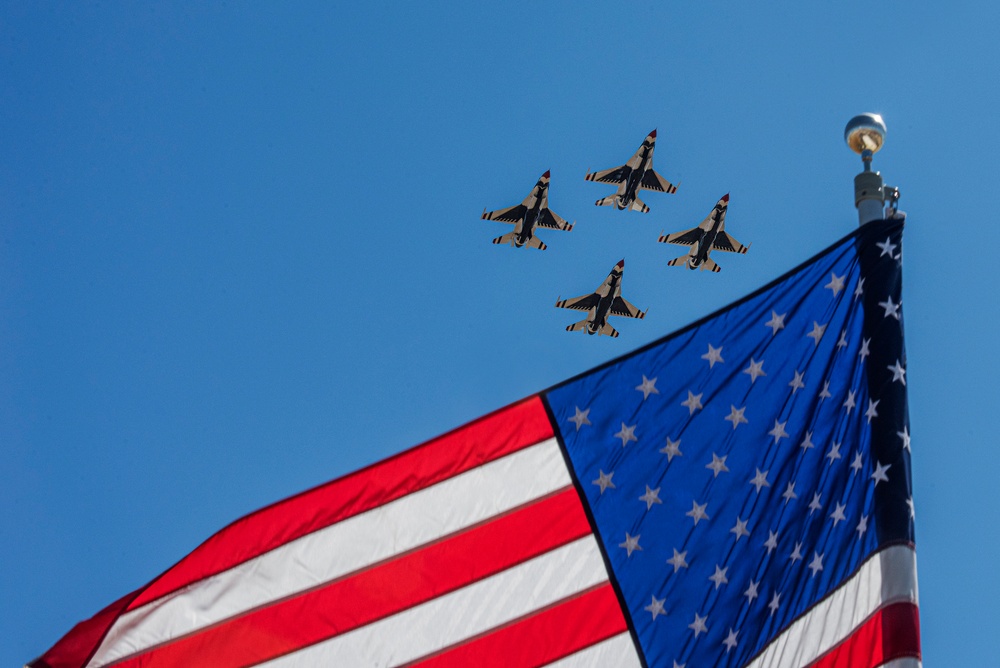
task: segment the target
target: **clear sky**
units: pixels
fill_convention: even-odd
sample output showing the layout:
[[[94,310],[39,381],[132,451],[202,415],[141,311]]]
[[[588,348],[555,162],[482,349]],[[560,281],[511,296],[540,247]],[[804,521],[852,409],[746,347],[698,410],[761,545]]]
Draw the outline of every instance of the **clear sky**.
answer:
[[[43,652],[73,625],[167,568],[216,530],[249,511],[390,455],[664,335],[757,288],[856,228],[852,180],[862,163],[843,143],[843,126],[857,112],[882,112],[890,130],[876,163],[907,213],[904,296],[923,639],[926,665],[992,666],[1000,585],[1000,504],[995,434],[1000,227],[995,219],[1000,7],[987,2],[669,3],[505,3],[493,10],[468,2],[267,4],[3,3],[0,16],[0,665],[17,666]],[[652,128],[659,129],[654,168],[681,187],[675,195],[647,192],[648,215],[592,206],[613,188],[584,181],[586,171],[622,165]],[[753,247],[746,256],[719,254],[722,273],[688,272],[665,263],[684,250],[655,243],[658,233],[692,227],[729,191],[728,232]],[[577,223],[573,232],[541,231],[545,252],[490,245],[508,226],[478,219],[481,211],[517,204],[550,168],[552,210]],[[649,316],[617,322],[618,340],[564,332],[579,314],[552,308],[556,299],[591,292],[624,256],[623,294]]]

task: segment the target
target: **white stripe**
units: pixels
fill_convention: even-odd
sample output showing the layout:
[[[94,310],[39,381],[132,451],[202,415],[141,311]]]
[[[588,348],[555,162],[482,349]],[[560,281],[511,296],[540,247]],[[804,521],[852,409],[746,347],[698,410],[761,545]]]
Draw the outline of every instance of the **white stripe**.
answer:
[[[595,539],[591,534],[491,577],[415,607],[260,665],[272,668],[312,668],[316,666],[352,666],[381,667],[396,666],[415,660],[471,638],[607,580],[607,574]]]
[[[124,614],[116,622],[87,666],[96,668],[257,607],[306,590],[470,526],[571,484],[571,480],[554,437],[502,458],[290,542],[253,559]]]
[[[880,668],[922,668],[921,660],[910,657],[906,657],[904,658],[896,659],[888,662],[881,665]]]
[[[797,620],[771,643],[747,668],[794,668],[810,664],[842,641],[879,609],[891,603],[906,601],[917,603],[916,559],[914,549],[904,546],[892,546],[876,554],[861,566],[858,572],[822,601]]]
[[[641,664],[632,639],[628,632],[624,632],[547,665],[547,668],[641,668]]]

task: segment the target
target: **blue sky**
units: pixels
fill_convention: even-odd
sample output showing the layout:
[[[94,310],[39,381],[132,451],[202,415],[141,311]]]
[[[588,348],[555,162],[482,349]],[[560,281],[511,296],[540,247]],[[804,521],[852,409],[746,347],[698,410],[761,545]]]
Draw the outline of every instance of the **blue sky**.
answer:
[[[907,212],[904,291],[923,638],[926,665],[990,665],[996,657],[988,638],[968,628],[999,618],[997,458],[992,447],[998,362],[995,198],[1000,9],[993,3],[714,3],[507,3],[493,10],[469,3],[256,4],[167,5],[3,3],[0,30],[0,508],[0,665],[16,665],[39,655],[75,623],[164,570],[216,530],[249,511],[392,454],[666,334],[755,289],[855,229],[852,178],[862,163],[843,143],[843,126],[857,112],[882,112],[890,129],[876,163]],[[648,193],[646,216],[591,206],[611,188],[583,181],[585,172],[623,164],[653,127],[658,129],[655,169],[681,186],[676,195]],[[654,242],[659,232],[692,227],[729,191],[728,231],[752,248],[746,256],[720,256],[720,275],[666,267],[676,250]],[[626,298],[650,312],[644,321],[620,321],[618,340],[568,334],[574,313],[551,308],[556,299],[590,292],[624,256]],[[543,231],[546,252],[490,245],[508,226],[479,220],[480,211],[516,204],[547,169],[552,169],[551,208],[578,226],[571,232]]]

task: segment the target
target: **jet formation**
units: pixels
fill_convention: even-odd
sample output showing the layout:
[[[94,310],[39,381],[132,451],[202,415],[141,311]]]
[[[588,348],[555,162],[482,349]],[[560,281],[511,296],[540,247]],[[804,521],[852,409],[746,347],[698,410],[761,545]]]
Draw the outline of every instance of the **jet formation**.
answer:
[[[651,209],[636,196],[642,189],[674,194],[678,188],[653,170],[652,163],[657,132],[653,129],[627,163],[619,167],[585,174],[586,180],[619,186],[616,192],[595,202],[597,206],[614,206],[618,209],[648,213]],[[544,250],[548,247],[535,234],[539,227],[569,231],[575,226],[548,209],[548,192],[551,171],[546,171],[538,180],[527,197],[518,205],[492,211],[483,211],[481,218],[515,225],[514,230],[493,239],[493,243]],[[667,262],[671,266],[685,265],[689,268],[720,272],[720,267],[709,255],[714,250],[744,254],[748,249],[725,231],[724,226],[729,200],[728,193],[719,200],[706,218],[696,228],[659,236],[658,242],[690,246],[690,252]],[[595,292],[572,299],[558,299],[554,306],[588,312],[585,319],[566,327],[567,331],[585,331],[590,335],[619,336],[619,332],[607,323],[609,316],[616,316],[641,319],[647,314],[621,297],[621,283],[624,267],[623,259],[618,262]]]
[[[660,236],[658,242],[692,246],[689,253],[669,261],[667,265],[676,266],[684,263],[692,270],[700,268],[718,272],[722,269],[709,257],[710,251],[715,250],[745,254],[749,247],[741,244],[724,230],[725,218],[729,201],[728,193],[720,199],[707,217],[695,228]]]
[[[606,335],[614,338],[619,336],[619,332],[606,322],[609,316],[618,316],[641,319],[645,317],[645,313],[621,297],[621,282],[625,259],[621,259],[613,268],[606,279],[593,293],[566,300],[558,299],[555,307],[571,309],[589,312],[585,319],[566,327],[567,332],[584,330],[590,335]]]
[[[515,230],[494,239],[492,244],[509,244],[516,247],[526,246],[544,251],[548,246],[534,235],[535,228],[539,227],[571,231],[574,225],[567,222],[548,208],[548,188],[550,180],[550,171],[546,171],[538,180],[530,193],[520,204],[495,211],[483,212],[481,219],[515,224]]]

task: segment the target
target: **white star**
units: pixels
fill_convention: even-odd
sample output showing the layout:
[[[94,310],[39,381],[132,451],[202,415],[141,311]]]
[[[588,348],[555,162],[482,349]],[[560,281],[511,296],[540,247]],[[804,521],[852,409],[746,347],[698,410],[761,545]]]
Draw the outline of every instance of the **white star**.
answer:
[[[863,467],[863,459],[861,453],[857,452],[853,461],[850,467],[853,471],[852,470],[852,475],[860,471]]]
[[[748,604],[752,604],[753,600],[758,596],[758,587],[760,582],[759,580],[755,582],[751,581],[749,584],[747,590],[742,594],[748,598]]]
[[[861,516],[861,518],[856,529],[859,535],[859,541],[867,530],[868,515]]]
[[[658,451],[668,456],[668,462],[672,461],[674,456],[683,456],[683,454],[679,448],[681,442],[680,440],[674,441],[667,437],[667,445]]]
[[[703,393],[695,395],[690,391],[688,391],[688,399],[680,404],[690,409],[689,410],[691,415],[696,411],[694,410],[703,408],[701,400]]]
[[[794,562],[804,559],[801,553],[802,542],[796,542],[794,549],[789,558]]]
[[[638,498],[647,504],[647,511],[650,510],[653,504],[662,504],[662,501],[659,499],[658,494],[661,488],[651,489],[647,484],[645,494]]]
[[[811,431],[806,433],[806,435],[803,441],[800,446],[803,450],[807,450],[815,447],[811,440],[811,436],[814,434]]]
[[[781,329],[784,328],[784,319],[787,314],[782,314],[779,316],[776,312],[772,310],[772,315],[771,320],[764,324],[766,326],[772,328],[772,337]]]
[[[836,345],[837,349],[843,348],[848,346],[847,336],[847,332],[846,328],[842,330],[839,340]]]
[[[823,287],[832,290],[834,298],[836,297],[840,291],[844,288],[846,275],[838,277],[833,273],[831,273],[831,282],[827,284]]]
[[[826,456],[829,460],[829,464],[832,465],[834,461],[842,458],[840,453],[840,449],[841,443],[834,443],[829,451]]]
[[[908,433],[908,427],[904,425],[904,430],[901,432],[897,432],[897,434],[902,440],[903,444],[903,448],[907,450],[912,452],[910,445],[910,436]]]
[[[600,469],[599,478],[591,482],[600,487],[600,494],[603,494],[606,489],[610,488],[615,489],[616,487],[612,481],[614,473],[613,471],[607,474],[606,474]]]
[[[776,418],[775,425],[772,430],[767,433],[773,436],[776,444],[782,438],[787,438],[788,434],[785,429],[787,422],[779,422]]]
[[[794,373],[794,378],[788,385],[793,388],[793,396],[796,391],[805,387],[803,380],[805,375],[796,370]]]
[[[680,568],[688,568],[688,564],[686,560],[687,551],[679,552],[675,549],[673,549],[673,554],[672,558],[667,560],[667,563],[673,565],[675,574]]]
[[[724,361],[721,355],[722,346],[715,348],[710,344],[708,344],[708,352],[700,358],[710,361],[709,362],[711,368],[713,368],[716,362],[722,363]]]
[[[627,555],[629,558],[634,551],[642,551],[639,541],[641,535],[637,535],[633,537],[626,531],[626,540],[618,546],[627,550]]]
[[[888,370],[892,371],[893,375],[892,382],[899,381],[905,388],[906,384],[905,376],[906,370],[901,365],[899,360],[897,358],[895,365],[886,366]]]
[[[771,601],[767,607],[771,610],[771,616],[773,616],[778,610],[780,606],[780,593],[775,592]]]
[[[657,599],[653,595],[651,604],[645,607],[644,610],[650,612],[652,615],[652,619],[655,620],[658,615],[665,615],[664,605],[665,599]]]
[[[591,425],[588,416],[590,409],[584,411],[580,411],[579,407],[575,407],[575,415],[568,419],[576,425],[576,431],[578,432],[583,425]]]
[[[810,516],[814,512],[821,509],[821,492],[815,492],[813,498],[808,507],[810,510]]]
[[[777,548],[778,534],[773,531],[769,531],[769,536],[767,541],[763,544],[767,549],[767,553],[770,555],[771,552]]]
[[[759,468],[757,468],[755,477],[750,482],[750,484],[755,485],[758,495],[762,487],[770,487],[770,484],[767,480],[768,471],[761,472]]]
[[[675,661],[673,661],[673,667],[671,668],[686,668],[686,664],[679,664]]]
[[[695,612],[695,621],[687,627],[690,628],[694,631],[695,638],[702,632],[707,632],[707,627],[705,623],[707,620],[707,616],[701,617]]]
[[[827,325],[820,325],[818,322],[814,321],[813,328],[811,332],[807,334],[807,337],[813,338],[815,345],[819,346],[818,345],[826,329]]]
[[[854,296],[855,300],[863,295],[863,287],[865,279],[861,277],[857,286],[853,296]]]
[[[737,517],[736,524],[729,532],[736,534],[736,542],[738,542],[741,537],[750,535],[750,533],[747,529],[747,521],[742,521]]]
[[[900,318],[899,308],[901,307],[901,303],[895,304],[893,303],[890,294],[884,302],[880,302],[877,304],[885,309],[884,317],[888,317],[891,316],[897,320],[901,319]]]
[[[632,425],[631,427],[627,427],[624,422],[622,422],[620,431],[613,436],[616,438],[620,438],[622,441],[622,446],[626,447],[629,441],[638,441],[634,434],[634,431],[637,425]]]
[[[723,643],[726,647],[726,653],[728,654],[731,650],[736,648],[738,644],[737,638],[739,631],[734,631],[731,627],[726,638]]]
[[[856,406],[855,397],[855,391],[850,391],[847,399],[844,403],[843,406],[847,409],[847,413],[850,414],[851,410]]]
[[[812,577],[815,577],[818,573],[823,570],[823,562],[822,564],[823,555],[816,552],[814,552],[814,556],[808,567],[812,572]]]
[[[832,397],[832,395],[829,391],[830,383],[829,381],[825,381],[822,391],[818,395],[821,400],[823,399]]]
[[[726,573],[729,567],[721,569],[716,564],[714,574],[707,579],[715,583],[715,589],[717,589],[723,584],[727,584],[728,580]]]
[[[870,477],[875,481],[875,485],[877,488],[878,483],[883,481],[888,482],[887,471],[891,466],[891,464],[883,465],[877,461],[876,464],[876,469]]]
[[[707,503],[700,505],[693,501],[693,507],[691,511],[685,513],[685,515],[693,518],[695,527],[701,519],[710,519],[710,516],[705,512],[707,505]]]
[[[869,404],[865,414],[867,418],[867,422],[870,424],[873,418],[879,416],[876,409],[880,400],[874,400],[876,401],[869,400]]]
[[[891,242],[891,237],[887,237],[885,242],[877,242],[875,245],[882,250],[880,257],[887,255],[891,258],[893,258],[893,252],[896,247],[896,245]]]
[[[907,499],[906,503],[909,509],[910,519],[915,521],[915,507],[914,502],[912,496]]]
[[[762,367],[764,360],[757,362],[752,357],[751,360],[750,365],[747,369],[743,370],[743,373],[750,375],[752,384],[760,376],[766,376],[766,373],[763,371]]]
[[[863,339],[861,348],[859,352],[859,356],[863,361],[870,355],[869,346],[871,340],[870,338]]]
[[[782,494],[782,498],[784,498],[786,504],[791,500],[799,498],[798,497],[794,490],[795,486],[795,482],[789,482],[784,493]]]
[[[650,394],[659,394],[659,391],[656,389],[655,384],[658,378],[648,379],[643,373],[642,378],[642,383],[634,389],[643,392],[643,400],[645,401]]]
[[[744,417],[745,407],[738,409],[733,405],[731,405],[731,414],[724,419],[727,421],[731,421],[733,425],[734,431],[740,423],[748,423],[748,420]]]
[[[844,511],[846,508],[846,504],[837,503],[834,511],[829,517],[834,520],[834,528],[841,521],[847,520],[845,515]]]
[[[712,469],[714,473],[713,477],[717,477],[722,471],[728,472],[729,470],[725,463],[727,456],[724,456],[720,458],[713,452],[712,457],[712,462],[706,465],[706,468]]]

